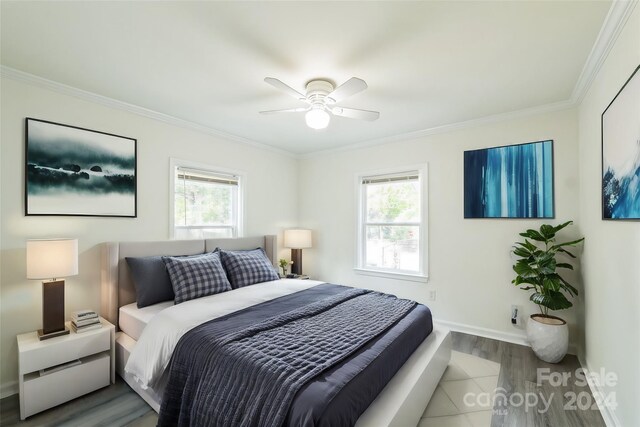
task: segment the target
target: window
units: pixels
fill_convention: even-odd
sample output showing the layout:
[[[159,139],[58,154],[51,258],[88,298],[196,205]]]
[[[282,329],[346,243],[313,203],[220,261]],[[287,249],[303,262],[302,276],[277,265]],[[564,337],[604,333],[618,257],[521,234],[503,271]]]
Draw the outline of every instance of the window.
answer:
[[[241,192],[242,180],[239,174],[211,170],[201,167],[196,167],[172,160],[172,187],[173,191],[172,216],[173,220],[172,229],[172,237],[178,239],[232,238],[241,236]]]
[[[357,271],[364,272],[390,273],[420,280],[426,279],[425,268],[426,250],[425,246],[426,224],[424,217],[423,184],[426,175],[422,167],[402,172],[358,177],[360,199],[358,257]]]

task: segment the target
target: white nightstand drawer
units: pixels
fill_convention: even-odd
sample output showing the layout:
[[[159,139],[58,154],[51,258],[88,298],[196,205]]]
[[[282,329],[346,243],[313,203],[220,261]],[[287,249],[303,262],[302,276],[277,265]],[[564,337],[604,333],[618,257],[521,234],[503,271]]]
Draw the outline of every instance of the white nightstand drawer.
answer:
[[[23,385],[24,401],[24,418],[34,414],[106,386],[110,385],[110,357],[108,353],[103,353],[83,359],[82,364],[73,366],[42,376],[31,374],[26,377]]]
[[[25,374],[85,357],[89,355],[108,350],[111,348],[111,331],[107,328],[103,328],[98,330],[77,334],[73,332],[69,335],[48,340],[42,341],[38,341],[35,332],[31,348],[19,354],[20,371]]]
[[[115,347],[114,343],[115,327],[105,319],[100,318],[102,328],[87,331],[79,334],[74,332],[54,338],[40,341],[36,332],[21,334],[17,336],[19,363],[20,412],[22,420],[31,415],[115,382]],[[40,370],[49,370],[46,375],[40,375]],[[81,364],[70,364],[79,360]],[[66,327],[70,327],[69,321]]]

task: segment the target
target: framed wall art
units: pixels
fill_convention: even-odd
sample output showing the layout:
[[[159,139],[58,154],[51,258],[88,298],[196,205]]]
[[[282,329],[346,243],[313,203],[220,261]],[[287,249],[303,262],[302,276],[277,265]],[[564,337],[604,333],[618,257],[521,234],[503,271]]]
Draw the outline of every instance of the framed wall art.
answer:
[[[468,151],[464,151],[464,218],[554,218],[553,140],[536,142]]]
[[[607,220],[640,220],[640,74],[639,65],[601,115],[602,163],[602,219]]]
[[[137,211],[137,139],[31,118],[26,118],[25,215],[111,216],[122,217],[136,217]]]

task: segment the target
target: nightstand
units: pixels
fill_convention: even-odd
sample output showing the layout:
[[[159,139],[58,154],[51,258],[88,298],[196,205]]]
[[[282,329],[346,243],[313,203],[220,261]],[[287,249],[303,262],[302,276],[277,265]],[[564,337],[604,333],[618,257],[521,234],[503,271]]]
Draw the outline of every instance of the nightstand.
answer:
[[[40,341],[35,331],[17,336],[19,365],[19,384],[20,416],[22,420],[29,416],[106,386],[115,382],[115,326],[101,318],[102,328],[79,333],[71,332],[67,335]],[[71,329],[68,321],[66,327]]]

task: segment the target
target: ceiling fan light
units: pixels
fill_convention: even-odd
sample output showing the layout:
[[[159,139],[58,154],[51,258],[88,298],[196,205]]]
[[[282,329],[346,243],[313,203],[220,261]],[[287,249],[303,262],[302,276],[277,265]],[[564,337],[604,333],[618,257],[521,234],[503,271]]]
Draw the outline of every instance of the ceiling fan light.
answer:
[[[329,124],[330,118],[329,114],[325,111],[323,109],[313,108],[306,113],[305,118],[306,123],[308,127],[318,130],[326,128]]]

